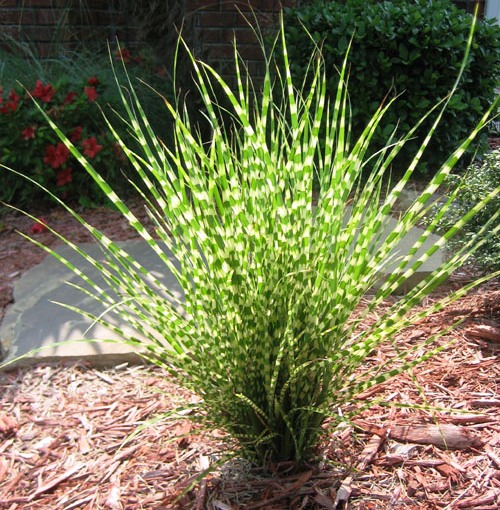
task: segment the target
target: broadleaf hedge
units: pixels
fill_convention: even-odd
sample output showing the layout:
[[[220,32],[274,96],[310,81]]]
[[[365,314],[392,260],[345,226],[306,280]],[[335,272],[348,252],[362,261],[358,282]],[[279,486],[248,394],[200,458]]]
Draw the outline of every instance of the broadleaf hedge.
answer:
[[[337,88],[338,73],[351,37],[349,90],[351,99],[353,136],[359,135],[384,98],[401,95],[386,116],[374,139],[374,149],[383,146],[391,132],[405,133],[423,117],[430,107],[449,93],[457,76],[463,57],[472,20],[471,15],[459,9],[449,0],[403,0],[380,1],[372,0],[316,0],[297,8],[284,10],[285,25],[294,78],[304,78],[306,71],[303,65],[315,44],[322,46],[328,77],[328,89],[333,92]],[[433,173],[479,120],[482,112],[492,103],[500,74],[500,27],[488,19],[478,23],[468,65],[458,89],[419,167],[420,174]],[[394,165],[404,167],[423,140],[416,139],[408,142]],[[470,154],[487,149],[486,132],[470,150]],[[419,131],[424,134],[434,119],[430,116]]]

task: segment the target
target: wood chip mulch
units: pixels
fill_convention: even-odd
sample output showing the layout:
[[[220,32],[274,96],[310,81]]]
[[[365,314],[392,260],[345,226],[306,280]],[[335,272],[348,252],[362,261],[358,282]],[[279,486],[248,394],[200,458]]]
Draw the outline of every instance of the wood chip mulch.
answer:
[[[183,417],[148,424],[149,420],[183,404],[196,401],[196,396],[178,388],[158,367],[125,365],[98,370],[83,363],[39,365],[0,372],[0,507],[11,510],[26,509],[152,509],[275,510],[298,509],[387,509],[492,510],[500,508],[500,367],[500,293],[498,280],[481,287],[474,293],[397,336],[398,348],[410,347],[461,319],[461,326],[438,341],[444,345],[453,340],[441,354],[396,379],[370,389],[346,412],[369,402],[374,406],[361,412],[354,420],[332,431],[322,448],[322,461],[297,473],[287,464],[260,470],[239,460],[227,462],[190,488],[201,472],[220,457],[224,437],[198,430]],[[28,268],[42,260],[44,254],[15,233],[15,229],[30,233],[33,221],[11,213],[0,218],[0,311],[11,301],[13,284]],[[118,240],[135,237],[118,215],[102,208],[85,213],[90,222]],[[91,239],[62,210],[46,211],[44,220],[79,243]],[[389,345],[372,354],[365,367],[380,365],[394,356],[393,348]],[[48,232],[36,234],[41,241],[54,246],[59,242]],[[451,286],[463,284],[458,276]],[[419,405],[421,409],[410,408],[405,405]]]

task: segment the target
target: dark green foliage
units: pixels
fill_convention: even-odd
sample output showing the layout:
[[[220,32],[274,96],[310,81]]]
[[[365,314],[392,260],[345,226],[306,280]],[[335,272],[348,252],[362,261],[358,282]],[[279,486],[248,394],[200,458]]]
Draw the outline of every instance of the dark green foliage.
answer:
[[[374,148],[381,147],[395,128],[399,134],[408,132],[434,104],[448,94],[456,79],[463,58],[472,19],[471,15],[455,7],[450,0],[401,0],[383,1],[351,0],[347,2],[318,0],[285,12],[285,22],[293,74],[301,79],[305,74],[304,64],[314,45],[306,29],[318,45],[322,46],[328,77],[328,89],[335,92],[338,74],[351,37],[349,88],[352,112],[353,134],[357,136],[386,96],[401,95],[387,115],[374,139]],[[429,147],[418,170],[423,174],[435,171],[477,122],[494,97],[494,89],[498,82],[500,67],[500,28],[488,20],[478,24],[467,70]],[[394,166],[404,167],[417,150],[421,140],[416,139],[407,143]],[[486,141],[484,137],[469,151],[486,149]],[[418,133],[424,133],[434,117],[430,116]]]
[[[500,150],[495,150],[485,156],[483,162],[471,165],[467,172],[461,175],[454,174],[449,176],[447,183],[450,193],[458,188],[457,198],[445,216],[439,224],[439,231],[444,232],[481,200],[500,186]],[[490,270],[500,270],[500,235],[488,236],[488,233],[478,234],[481,229],[500,208],[500,196],[498,195],[466,225],[458,237],[453,239],[449,244],[449,248],[453,250],[459,248],[472,239],[477,243],[484,241],[483,245],[477,250],[472,260],[483,269]],[[487,229],[490,233],[494,225]]]

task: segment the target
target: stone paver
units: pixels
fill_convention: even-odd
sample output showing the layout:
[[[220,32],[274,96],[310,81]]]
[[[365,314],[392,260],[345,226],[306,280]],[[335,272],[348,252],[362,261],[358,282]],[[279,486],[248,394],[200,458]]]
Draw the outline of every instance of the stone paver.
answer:
[[[14,291],[14,303],[8,310],[0,327],[0,339],[7,354],[6,361],[25,355],[35,349],[44,348],[38,352],[27,355],[17,363],[25,365],[43,361],[52,361],[84,359],[93,365],[111,365],[126,362],[138,362],[140,359],[130,346],[112,342],[86,342],[78,341],[84,338],[118,340],[120,336],[96,323],[87,333],[91,320],[53,302],[60,302],[70,304],[94,313],[102,313],[104,309],[102,305],[67,283],[82,283],[80,279],[53,257],[47,256],[42,263],[27,271],[16,284]],[[171,290],[181,296],[181,291],[177,281],[155,254],[141,240],[119,243],[127,252],[165,282]],[[96,269],[92,268],[83,258],[66,246],[62,246],[56,251],[77,264],[99,282],[103,281]],[[104,260],[99,247],[93,244],[85,244],[80,247],[99,260]],[[62,345],[52,346],[57,342],[66,342]],[[117,323],[114,319],[109,322]]]
[[[90,321],[73,312],[53,303],[52,301],[65,303],[99,313],[103,311],[94,300],[64,282],[80,282],[77,277],[52,257],[48,256],[43,262],[26,273],[16,284],[14,292],[15,302],[8,310],[0,327],[0,340],[7,355],[5,362],[23,355],[26,356],[15,364],[27,365],[42,361],[85,360],[94,366],[119,364],[125,362],[137,362],[141,359],[132,348],[123,344],[104,342],[92,343],[77,341],[86,336],[100,340],[117,339],[116,334],[95,324],[86,335]],[[165,282],[169,289],[181,296],[181,289],[172,274],[167,271],[164,265],[142,240],[119,243],[137,260]],[[428,274],[442,262],[442,254],[438,252],[422,266],[409,285],[413,285]],[[89,268],[80,256],[65,246],[58,249],[59,253],[70,258],[74,262]],[[401,244],[398,250],[404,254],[420,232],[416,228]],[[82,245],[83,249],[98,257],[101,250],[95,245]],[[435,243],[436,238],[431,236],[424,248]],[[62,345],[52,346],[56,342],[69,342]],[[96,270],[92,268],[91,275],[97,277]],[[37,352],[29,354],[31,350],[44,348]],[[394,221],[388,230],[396,226]]]

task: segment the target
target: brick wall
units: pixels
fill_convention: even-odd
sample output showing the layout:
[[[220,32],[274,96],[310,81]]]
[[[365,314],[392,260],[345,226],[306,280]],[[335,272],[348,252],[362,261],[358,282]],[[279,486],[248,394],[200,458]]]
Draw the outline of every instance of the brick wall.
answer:
[[[128,2],[121,0],[0,0],[0,29],[1,33],[18,41],[27,42],[34,48],[40,57],[46,57],[56,54],[58,48],[61,44],[68,49],[75,47],[80,43],[105,45],[106,40],[114,41],[117,37],[123,46],[140,46],[142,42],[138,38],[133,16],[128,11]],[[254,15],[258,18],[260,26],[265,30],[275,25],[281,8],[295,5],[297,0],[178,0],[183,6],[184,14],[189,21],[190,33],[187,38],[197,54],[210,62],[223,72],[227,70],[233,58],[233,39],[236,38],[241,55],[246,62],[251,75],[259,75],[262,71],[262,60],[258,42],[246,18],[252,20]],[[5,37],[0,37],[0,43],[5,44]],[[176,29],[172,24],[172,34]],[[180,26],[180,19],[175,25]]]
[[[89,44],[97,43],[103,46],[107,40],[114,41],[117,37],[123,46],[141,46],[134,23],[135,17],[130,15],[131,5],[128,1],[119,0],[0,0],[0,33],[21,41],[30,41],[41,57],[51,56],[58,43],[70,48],[80,42]],[[259,21],[260,26],[265,30],[276,25],[281,8],[300,4],[302,0],[178,0],[186,17],[190,31],[187,38],[197,54],[210,62],[224,73],[233,60],[233,39],[236,38],[241,56],[245,60],[252,75],[257,77],[262,71],[262,61],[258,43],[245,17],[253,20],[253,12]],[[456,0],[456,4],[464,8],[471,8],[472,0]],[[172,31],[175,36],[176,28],[172,24]],[[484,9],[484,0],[479,2]],[[6,39],[0,36],[0,43]]]
[[[123,7],[126,3],[120,2],[122,8],[118,8],[119,3],[115,1],[91,0],[82,1],[60,0],[0,0],[0,20],[1,42],[7,45],[9,38],[28,43],[34,48],[40,57],[47,57],[53,55],[57,47],[62,45],[69,50],[82,42],[89,45],[98,42],[104,46],[106,40],[115,40],[117,36],[125,45],[134,44],[133,27],[126,11]]]
[[[262,55],[259,43],[252,28],[249,23],[255,24],[254,20],[258,19],[259,25],[264,32],[277,26],[279,12],[282,7],[290,7],[296,4],[296,0],[248,0],[244,1],[232,0],[186,0],[186,9],[187,15],[195,16],[192,24],[194,33],[192,39],[194,50],[222,71],[234,61],[234,54],[233,43],[236,41],[240,55],[247,65],[251,76],[257,76],[263,72]]]

